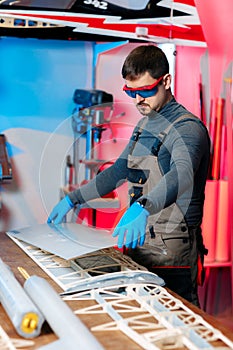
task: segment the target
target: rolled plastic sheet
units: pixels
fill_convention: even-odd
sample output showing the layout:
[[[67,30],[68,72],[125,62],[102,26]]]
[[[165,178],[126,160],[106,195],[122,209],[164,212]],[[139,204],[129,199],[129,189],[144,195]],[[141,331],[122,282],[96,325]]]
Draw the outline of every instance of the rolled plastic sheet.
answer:
[[[0,258],[0,301],[7,314],[13,325],[17,333],[24,338],[33,338],[39,336],[41,332],[41,328],[44,321],[42,314],[29,297],[13,274],[8,265],[6,265]]]
[[[205,193],[205,197],[203,217],[202,226],[202,231],[204,243],[208,250],[208,254],[205,258],[205,262],[211,262],[215,261],[216,245],[216,239],[218,208],[218,181],[212,180],[207,180],[206,184]]]
[[[30,276],[23,285],[26,292],[37,306],[54,332],[61,340],[54,343],[54,345],[44,346],[40,349],[51,349],[62,350],[66,349],[73,350],[89,350],[87,349],[103,350],[103,348],[94,336],[89,330],[73,312],[70,307],[66,304],[45,279],[37,276]]]
[[[216,102],[216,120],[215,125],[216,123],[215,129],[215,133],[213,143],[213,153],[212,174],[212,179],[215,180],[219,179],[220,175],[221,152],[222,142],[222,136],[223,116],[225,100],[222,98],[218,98]]]
[[[230,218],[229,216],[228,193],[228,181],[224,180],[219,180],[219,184],[218,207],[217,227],[216,234],[216,261],[222,262],[226,262],[229,261],[230,257],[230,250],[231,244],[230,240],[229,223]]]

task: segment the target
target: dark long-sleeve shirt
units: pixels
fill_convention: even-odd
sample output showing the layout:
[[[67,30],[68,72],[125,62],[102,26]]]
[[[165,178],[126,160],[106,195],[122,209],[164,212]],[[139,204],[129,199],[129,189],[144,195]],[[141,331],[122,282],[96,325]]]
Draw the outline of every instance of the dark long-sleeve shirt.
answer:
[[[135,144],[133,156],[144,156],[152,154],[152,148],[161,133],[172,123],[182,115],[189,114],[191,118],[179,121],[171,129],[160,148],[158,155],[158,159],[159,165],[162,175],[161,179],[153,189],[148,194],[144,194],[141,199],[145,197],[151,205],[149,209],[151,214],[155,213],[175,202],[177,203],[183,213],[188,225],[197,225],[201,223],[203,213],[204,193],[206,179],[208,171],[210,154],[210,143],[208,133],[202,122],[197,118],[193,118],[189,112],[173,98],[170,102],[163,107],[159,112],[153,112],[150,116],[142,118],[135,128],[132,135],[135,135],[140,126],[146,118],[146,122],[137,143]],[[93,179],[90,182],[69,194],[70,199],[74,204],[79,203],[81,204],[95,198],[98,198],[114,190],[124,182],[131,176],[130,170],[127,166],[128,155],[134,141],[132,136],[123,152],[112,166],[101,172]]]

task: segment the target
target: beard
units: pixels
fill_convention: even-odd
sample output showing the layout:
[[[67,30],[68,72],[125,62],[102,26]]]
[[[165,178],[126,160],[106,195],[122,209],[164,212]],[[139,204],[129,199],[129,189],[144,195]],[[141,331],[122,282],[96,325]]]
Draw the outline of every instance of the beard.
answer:
[[[148,115],[150,114],[152,110],[149,104],[145,103],[141,102],[143,103],[140,103],[136,104],[136,107],[141,114],[144,115]]]

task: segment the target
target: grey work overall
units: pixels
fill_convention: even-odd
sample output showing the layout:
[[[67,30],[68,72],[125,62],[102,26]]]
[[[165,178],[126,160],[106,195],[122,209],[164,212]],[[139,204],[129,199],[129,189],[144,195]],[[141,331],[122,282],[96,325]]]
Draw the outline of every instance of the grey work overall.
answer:
[[[197,243],[197,235],[202,242],[201,229],[198,227],[191,228],[187,226],[183,214],[175,202],[173,204],[157,213],[149,216],[148,221],[145,244],[141,247],[134,249],[129,249],[128,253],[135,261],[148,268],[148,270],[153,271],[165,280],[168,287],[195,304],[199,306],[197,294],[197,262],[198,258]],[[177,122],[192,117],[189,115],[184,115],[180,117],[163,132],[159,134],[158,138],[160,142],[156,144],[150,155],[140,156],[133,156],[135,146],[142,131],[143,124],[139,130],[137,139],[132,146],[131,151],[128,157],[128,168],[133,170],[133,174],[132,179],[128,178],[130,188],[129,192],[131,199],[131,204],[142,196],[147,194],[155,187],[162,177],[158,162],[158,153],[160,148],[173,125]],[[178,272],[182,282],[176,281]],[[185,280],[186,286],[179,285]],[[177,282],[177,287],[172,288]],[[189,295],[187,296],[187,290]]]

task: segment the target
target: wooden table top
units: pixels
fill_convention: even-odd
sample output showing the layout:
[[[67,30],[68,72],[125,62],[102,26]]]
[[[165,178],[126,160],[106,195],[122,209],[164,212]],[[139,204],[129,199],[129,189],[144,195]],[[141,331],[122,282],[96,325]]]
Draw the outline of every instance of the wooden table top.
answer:
[[[36,275],[42,277],[47,280],[58,293],[62,291],[58,285],[23,251],[4,233],[0,233],[0,257],[11,269],[17,279],[22,286],[25,281],[24,278],[17,269],[18,266],[24,267],[30,275]],[[129,350],[138,350],[143,349],[120,331],[101,331],[93,333],[99,342],[103,345],[104,349],[111,350],[119,348],[119,343],[121,348],[125,347]],[[222,332],[228,338],[233,341],[232,331],[218,324],[218,321],[212,316],[208,315],[203,311],[182,299],[182,302],[197,314],[203,317],[208,323]],[[39,337],[33,339],[35,345],[28,348],[29,349],[39,349],[40,346],[47,344],[56,340],[57,336],[52,331],[46,323],[42,326],[42,331]],[[0,305],[0,324],[9,337],[21,339],[17,334],[12,325],[2,305]],[[90,329],[95,326],[96,320],[92,315],[81,314],[79,317],[84,324]],[[87,300],[77,301],[67,302],[73,310],[88,305],[93,301]],[[178,296],[171,292],[171,294],[180,299]],[[107,322],[110,321],[108,316]],[[96,317],[104,317],[104,315]]]

